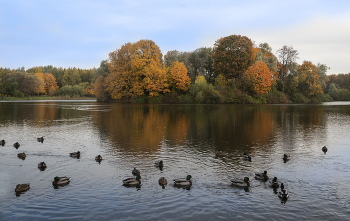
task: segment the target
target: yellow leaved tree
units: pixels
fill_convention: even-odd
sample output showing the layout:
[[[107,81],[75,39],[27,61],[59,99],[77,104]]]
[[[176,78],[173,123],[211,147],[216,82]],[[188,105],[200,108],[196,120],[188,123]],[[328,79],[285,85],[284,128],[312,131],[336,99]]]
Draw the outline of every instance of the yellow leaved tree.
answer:
[[[106,89],[113,99],[119,99],[123,97],[131,97],[144,95],[151,96],[157,96],[159,93],[168,92],[166,80],[166,70],[162,60],[162,54],[158,46],[152,40],[141,40],[135,43],[127,43],[115,51],[110,53],[109,56],[108,68],[110,72],[104,82]]]
[[[184,64],[177,61],[173,62],[168,71],[167,76],[168,81],[170,89],[176,91],[187,91],[191,83],[191,80],[187,74],[187,70]]]

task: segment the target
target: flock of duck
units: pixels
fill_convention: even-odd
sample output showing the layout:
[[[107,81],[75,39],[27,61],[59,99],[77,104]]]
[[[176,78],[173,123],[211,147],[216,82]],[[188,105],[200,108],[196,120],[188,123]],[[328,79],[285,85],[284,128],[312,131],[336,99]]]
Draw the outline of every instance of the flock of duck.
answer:
[[[136,177],[129,178],[122,180],[124,186],[137,187],[141,186],[141,175],[140,171],[135,168],[132,170],[132,174]],[[277,177],[275,177],[269,181],[269,185],[276,190],[279,186],[281,190],[278,193],[278,197],[285,201],[290,197],[286,189],[284,189],[284,183],[279,184]],[[187,175],[186,178],[173,179],[174,186],[180,187],[187,188],[191,187],[192,183],[191,178],[192,180],[192,175]],[[55,176],[51,184],[55,187],[67,185],[70,181],[71,177],[61,177]],[[233,186],[242,187],[250,187],[250,183],[251,181],[248,177],[244,177],[244,179],[231,180]],[[15,189],[16,194],[18,194],[27,191],[30,187],[30,183],[24,184],[18,184]],[[255,180],[268,181],[269,179],[266,170],[261,173],[255,173]],[[165,177],[161,177],[158,182],[163,188],[167,185],[167,181]],[[47,168],[46,162],[41,162],[38,164],[38,168],[43,171]],[[153,165],[162,170],[164,165],[163,161],[158,161]],[[80,158],[80,151],[76,151],[78,152],[69,153],[70,157]],[[251,161],[252,157],[245,153],[243,155],[243,159],[247,161]],[[222,152],[216,152],[215,155],[217,157],[221,157],[226,156],[226,153]],[[95,156],[95,161],[100,163],[103,160],[101,155]],[[18,158],[25,159],[27,155],[24,153],[18,153]],[[283,159],[286,163],[291,157],[290,155],[284,154]],[[36,138],[39,142],[43,143],[45,137]],[[12,145],[17,149],[20,147],[20,144],[17,142]],[[326,146],[322,147],[322,152],[326,153],[328,150]],[[5,146],[5,140],[1,140],[0,145]]]

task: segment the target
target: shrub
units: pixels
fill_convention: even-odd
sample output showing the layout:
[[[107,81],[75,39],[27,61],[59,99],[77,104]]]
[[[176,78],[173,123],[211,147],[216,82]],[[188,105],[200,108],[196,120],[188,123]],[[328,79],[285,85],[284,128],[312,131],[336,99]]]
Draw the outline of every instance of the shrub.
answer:
[[[131,99],[131,103],[147,103],[147,96],[143,95],[144,96],[140,96],[134,97]]]
[[[310,103],[310,99],[309,99],[300,93],[296,93],[292,94],[292,101],[295,103]]]

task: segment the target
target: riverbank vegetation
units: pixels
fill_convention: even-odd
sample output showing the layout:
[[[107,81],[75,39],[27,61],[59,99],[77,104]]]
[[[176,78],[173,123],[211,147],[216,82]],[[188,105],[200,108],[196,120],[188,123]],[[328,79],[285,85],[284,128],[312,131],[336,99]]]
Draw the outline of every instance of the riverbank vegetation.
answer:
[[[20,98],[36,96],[56,96],[69,98],[78,97],[96,97],[98,101],[108,102],[112,101],[121,102],[148,103],[306,103],[313,103],[337,100],[350,100],[350,74],[327,75],[328,66],[324,64],[314,64],[310,61],[296,62],[298,58],[298,51],[291,46],[282,46],[274,55],[270,46],[266,43],[255,45],[252,40],[245,36],[237,35],[231,35],[217,40],[212,48],[201,47],[191,52],[168,51],[164,56],[156,43],[150,40],[143,40],[133,43],[127,43],[109,54],[108,60],[103,60],[98,68],[88,69],[70,68],[66,69],[54,67],[50,65],[30,68],[25,71],[24,67],[16,69],[0,68],[0,94],[6,98],[10,96]]]

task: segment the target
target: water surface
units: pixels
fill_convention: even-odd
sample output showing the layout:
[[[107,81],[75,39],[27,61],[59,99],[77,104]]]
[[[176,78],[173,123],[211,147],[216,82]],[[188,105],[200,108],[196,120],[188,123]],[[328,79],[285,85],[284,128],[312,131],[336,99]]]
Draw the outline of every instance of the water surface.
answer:
[[[349,132],[350,128],[350,102],[337,102],[314,105],[154,105],[132,104],[102,104],[91,101],[27,101],[23,102],[0,102],[0,139],[5,139],[6,144],[0,147],[0,220],[155,220],[302,220],[343,220],[349,218],[350,166]],[[270,178],[277,176],[291,195],[287,202],[281,202],[276,193],[268,184],[254,179],[254,172],[262,172],[266,169]],[[138,188],[129,188],[122,186],[122,179],[133,177],[131,171],[135,167],[141,171],[142,185]],[[185,177],[189,173],[193,178],[193,185],[188,189],[174,187],[171,180]],[[53,188],[51,182],[55,176],[72,176],[70,184],[57,189]],[[246,175],[252,180],[250,188],[238,188],[231,185],[230,179],[243,179]],[[31,188],[17,197],[14,190],[18,183],[31,183]],[[156,160],[163,160],[165,165],[163,171],[153,166]],[[157,184],[160,177],[168,179],[168,185],[163,188]],[[45,171],[38,170],[37,164],[43,161],[49,166]],[[80,159],[69,157],[69,152],[82,152]],[[244,152],[252,156],[252,162],[244,161],[242,157]],[[284,164],[282,157],[284,153],[291,155],[291,160]],[[17,153],[25,152],[27,156],[25,160],[17,158]],[[105,159],[100,164],[93,159],[99,154]],[[226,153],[226,157],[215,157],[216,150]],[[320,149],[326,145],[329,150],[325,155]],[[46,136],[43,143],[36,141],[40,136]],[[22,145],[17,149],[12,146],[17,141]]]

